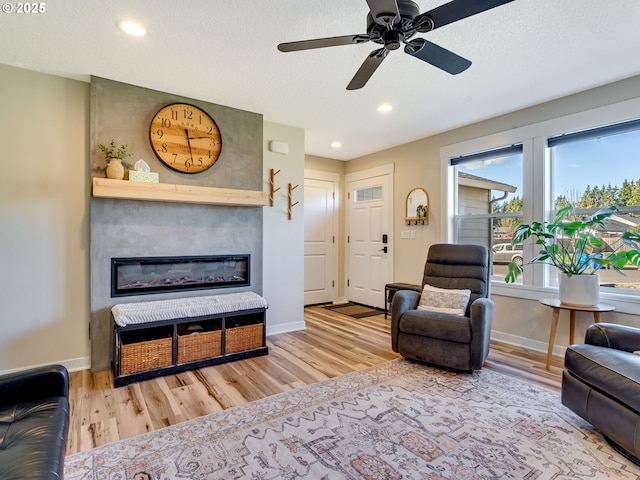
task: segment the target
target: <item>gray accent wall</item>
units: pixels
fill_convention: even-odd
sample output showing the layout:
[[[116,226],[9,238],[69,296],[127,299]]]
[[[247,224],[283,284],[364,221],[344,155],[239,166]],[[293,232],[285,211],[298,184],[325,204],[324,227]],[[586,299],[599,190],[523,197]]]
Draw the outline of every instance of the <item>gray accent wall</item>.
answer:
[[[112,352],[112,323],[109,310],[114,304],[227,293],[250,290],[262,295],[263,287],[263,207],[238,207],[92,198],[90,211],[91,345],[91,360],[92,372],[110,368]],[[263,191],[263,120],[262,115],[104,79],[93,77],[90,90],[91,154],[91,177],[104,177],[105,160],[97,144],[108,144],[113,138],[117,144],[127,143],[133,155],[126,160],[131,165],[141,158],[149,164],[152,172],[158,172],[160,183],[180,184]],[[110,262],[112,257],[145,256],[173,256],[247,253],[251,255],[251,286],[111,298],[110,293]],[[204,109],[212,116],[221,132],[223,145],[220,157],[210,169],[198,174],[183,174],[169,169],[156,158],[150,147],[148,131],[152,117],[160,108],[174,102],[190,103]]]

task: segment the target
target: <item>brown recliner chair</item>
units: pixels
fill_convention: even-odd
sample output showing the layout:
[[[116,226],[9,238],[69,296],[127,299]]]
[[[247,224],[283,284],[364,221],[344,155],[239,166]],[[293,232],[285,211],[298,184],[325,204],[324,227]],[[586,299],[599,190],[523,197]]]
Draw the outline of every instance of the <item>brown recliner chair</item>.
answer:
[[[622,325],[603,323],[596,323],[587,328],[584,344],[569,345],[565,354],[565,370],[563,371],[561,400],[563,404],[595,427],[622,454],[635,463],[640,465],[640,389],[640,355],[632,353],[640,350],[640,329]]]
[[[490,280],[491,262],[488,248],[478,245],[436,244],[430,247],[425,265],[422,286],[426,284],[439,288],[450,289],[469,289],[471,293],[464,315],[417,309],[421,296],[419,292],[404,290],[399,291],[393,296],[391,326],[392,349],[407,358],[449,368],[468,371],[479,370],[483,365],[489,352],[491,327],[494,304],[490,297]]]

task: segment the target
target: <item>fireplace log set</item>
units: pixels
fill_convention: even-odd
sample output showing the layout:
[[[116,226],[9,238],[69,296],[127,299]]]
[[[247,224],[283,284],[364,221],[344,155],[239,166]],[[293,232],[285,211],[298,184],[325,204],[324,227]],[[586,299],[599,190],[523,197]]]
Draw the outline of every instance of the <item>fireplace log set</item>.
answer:
[[[244,286],[250,286],[250,254],[236,255],[191,256],[173,257],[139,257],[113,258],[111,262],[111,297],[133,295],[204,289]]]

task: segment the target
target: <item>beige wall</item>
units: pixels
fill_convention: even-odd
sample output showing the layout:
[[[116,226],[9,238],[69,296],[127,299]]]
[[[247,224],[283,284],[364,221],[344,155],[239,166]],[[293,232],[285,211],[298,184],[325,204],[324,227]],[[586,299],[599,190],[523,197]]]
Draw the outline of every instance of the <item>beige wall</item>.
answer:
[[[0,65],[0,133],[1,156],[0,195],[0,266],[0,372],[60,361],[71,368],[87,368],[89,354],[88,331],[89,320],[88,242],[88,128],[89,84]]]
[[[304,152],[304,130],[296,128],[268,122],[264,122],[263,139],[263,177],[266,191],[271,169],[280,170],[275,179],[275,188],[281,188],[274,195],[273,206],[263,208],[263,294],[270,304],[267,313],[267,335],[275,334],[305,328],[304,313],[304,196],[303,190],[305,161]],[[272,140],[288,143],[289,147],[287,155],[270,152],[268,146]],[[291,220],[288,219],[288,183],[300,186],[292,190],[292,203],[300,202],[292,208]]]

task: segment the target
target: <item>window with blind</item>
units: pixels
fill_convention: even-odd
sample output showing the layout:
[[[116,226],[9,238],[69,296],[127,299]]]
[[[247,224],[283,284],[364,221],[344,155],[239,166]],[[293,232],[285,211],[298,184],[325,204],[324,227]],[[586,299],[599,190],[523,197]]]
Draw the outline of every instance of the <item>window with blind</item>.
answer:
[[[603,207],[616,206],[620,211],[605,222],[606,232],[601,235],[607,251],[630,249],[619,237],[626,231],[640,232],[640,162],[638,156],[640,149],[640,120],[635,120],[552,137],[547,140],[552,167],[552,176],[550,197],[555,211],[570,203],[575,206],[580,214],[592,213]],[[637,267],[629,266],[624,269],[624,275],[611,271],[603,270],[599,271],[601,286],[619,289],[640,290],[640,273]]]
[[[523,201],[522,193],[523,175],[523,153],[522,145],[513,145],[488,151],[461,156],[451,160],[451,164],[454,169],[457,182],[455,226],[457,243],[481,244],[493,250],[493,275],[499,277],[505,277],[508,262],[514,261],[522,263],[523,257],[521,248],[514,249],[510,244],[515,228],[522,223]]]
[[[477,243],[492,248],[494,280],[504,277],[507,262],[524,260],[525,270],[516,288],[557,288],[556,273],[552,267],[541,265],[526,265],[526,261],[537,254],[536,244],[510,245],[513,232],[519,224],[553,219],[556,210],[570,203],[576,206],[579,215],[592,213],[605,206],[614,205],[620,210],[605,227],[610,232],[602,238],[611,249],[630,248],[621,244],[620,235],[625,231],[640,231],[640,162],[637,157],[640,150],[640,120],[625,121],[604,126],[573,131],[565,127],[576,119],[564,122],[566,133],[550,135],[541,134],[547,128],[557,128],[558,122],[537,125],[529,130],[525,128],[478,139],[477,144],[485,145],[508,138],[517,142],[476,153],[465,154],[463,149],[475,142],[443,147],[444,152],[458,152],[444,157],[449,165],[449,189],[447,209],[449,217],[447,239],[459,243]],[[613,270],[600,271],[601,287],[609,292],[640,298],[640,270],[634,266],[627,266],[623,276]],[[497,281],[496,287],[508,290],[512,287]]]

